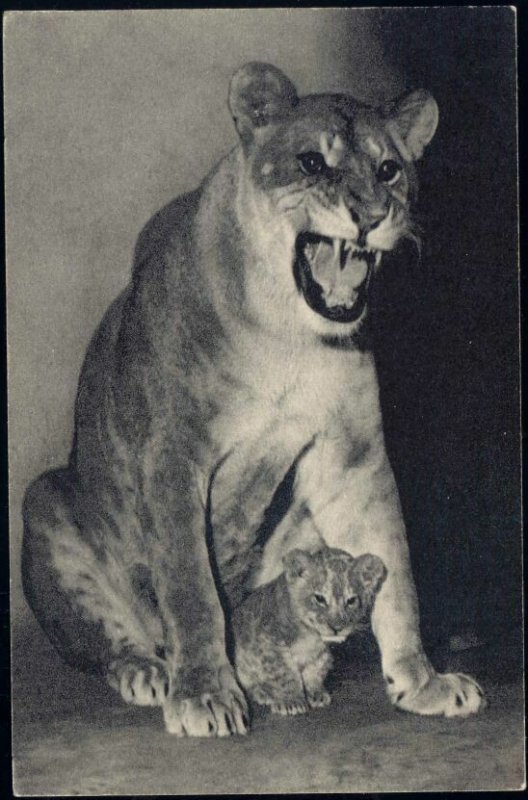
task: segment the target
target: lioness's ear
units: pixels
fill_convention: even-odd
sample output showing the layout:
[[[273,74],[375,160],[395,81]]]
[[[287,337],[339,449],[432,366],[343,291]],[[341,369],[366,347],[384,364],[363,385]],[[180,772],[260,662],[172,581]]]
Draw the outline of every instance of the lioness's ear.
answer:
[[[283,563],[285,570],[286,576],[288,579],[292,579],[300,577],[310,569],[311,563],[311,555],[305,551],[298,549],[294,549],[285,555],[283,559]]]
[[[250,62],[242,67],[233,75],[229,90],[229,107],[239,134],[243,141],[248,141],[252,138],[254,129],[269,124],[269,122],[285,113],[297,103],[296,89],[287,77],[277,68],[269,64],[257,62]]]
[[[377,556],[369,554],[365,554],[357,558],[355,566],[363,586],[370,594],[376,593],[385,579],[387,572],[384,562]]]
[[[418,90],[408,94],[388,107],[385,112],[389,118],[389,127],[398,145],[403,144],[403,148],[398,146],[404,156],[408,156],[408,160],[417,160],[422,156],[424,149],[431,141],[438,125],[439,113],[437,104],[433,97],[425,90]]]

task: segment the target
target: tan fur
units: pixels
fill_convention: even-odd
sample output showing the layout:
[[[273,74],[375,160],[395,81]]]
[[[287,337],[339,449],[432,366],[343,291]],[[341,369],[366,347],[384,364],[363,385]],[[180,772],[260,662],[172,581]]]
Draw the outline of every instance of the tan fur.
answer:
[[[167,729],[177,735],[220,736],[247,732],[246,704],[225,649],[229,612],[252,588],[278,575],[284,554],[293,546],[315,547],[317,537],[348,552],[372,552],[385,562],[389,573],[373,610],[373,628],[379,643],[390,696],[400,707],[426,714],[466,715],[482,705],[478,687],[464,676],[437,676],[421,648],[416,597],[397,492],[384,447],[376,372],[367,337],[368,287],[383,257],[403,236],[413,236],[408,196],[415,179],[413,163],[433,136],[438,114],[433,98],[420,91],[378,110],[343,95],[315,95],[299,99],[291,82],[278,69],[257,63],[244,66],[232,79],[229,102],[241,143],[218,164],[199,189],[170,203],[147,224],[137,243],[131,284],[108,310],[88,350],[79,383],[75,437],[68,467],[42,475],[29,487],[24,504],[23,578],[26,596],[47,634],[70,664],[101,672],[128,702],[161,704]],[[292,481],[291,506],[279,510],[279,488]],[[394,177],[383,179],[380,159],[397,161]],[[319,533],[301,520],[309,514]]]

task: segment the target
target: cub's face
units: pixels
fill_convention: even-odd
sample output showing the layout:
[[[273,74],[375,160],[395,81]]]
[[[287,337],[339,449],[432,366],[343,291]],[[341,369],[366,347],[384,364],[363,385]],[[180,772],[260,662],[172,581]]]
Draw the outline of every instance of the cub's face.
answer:
[[[367,620],[377,593],[386,577],[386,569],[381,559],[371,554],[366,554],[356,558],[341,550],[327,548],[314,554],[296,549],[287,554],[284,559],[285,574],[291,600],[292,610],[298,620],[308,628],[317,631],[325,642],[342,642]]]
[[[426,92],[416,92],[384,109],[371,108],[345,95],[317,95],[298,98],[292,84],[278,69],[261,63],[247,64],[233,76],[230,92],[230,107],[242,141],[243,177],[240,188],[239,217],[247,236],[274,282],[274,301],[281,293],[309,327],[323,334],[346,335],[357,328],[365,313],[369,284],[384,252],[392,250],[402,237],[413,236],[409,208],[415,178],[414,163],[435,132],[438,116],[436,103]]]

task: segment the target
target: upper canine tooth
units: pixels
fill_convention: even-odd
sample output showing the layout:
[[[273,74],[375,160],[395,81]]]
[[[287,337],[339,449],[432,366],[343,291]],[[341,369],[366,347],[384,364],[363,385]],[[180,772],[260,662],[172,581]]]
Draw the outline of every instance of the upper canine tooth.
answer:
[[[313,260],[318,250],[320,243],[308,242],[305,246],[305,252],[307,256],[311,260]]]

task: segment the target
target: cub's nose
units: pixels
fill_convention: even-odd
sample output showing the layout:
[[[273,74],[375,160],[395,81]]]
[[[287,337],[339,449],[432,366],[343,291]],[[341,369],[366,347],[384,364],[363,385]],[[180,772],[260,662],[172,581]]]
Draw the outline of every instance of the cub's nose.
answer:
[[[330,623],[329,621],[328,625],[331,630],[333,635],[339,635],[348,624],[346,620],[339,619],[335,619]]]

